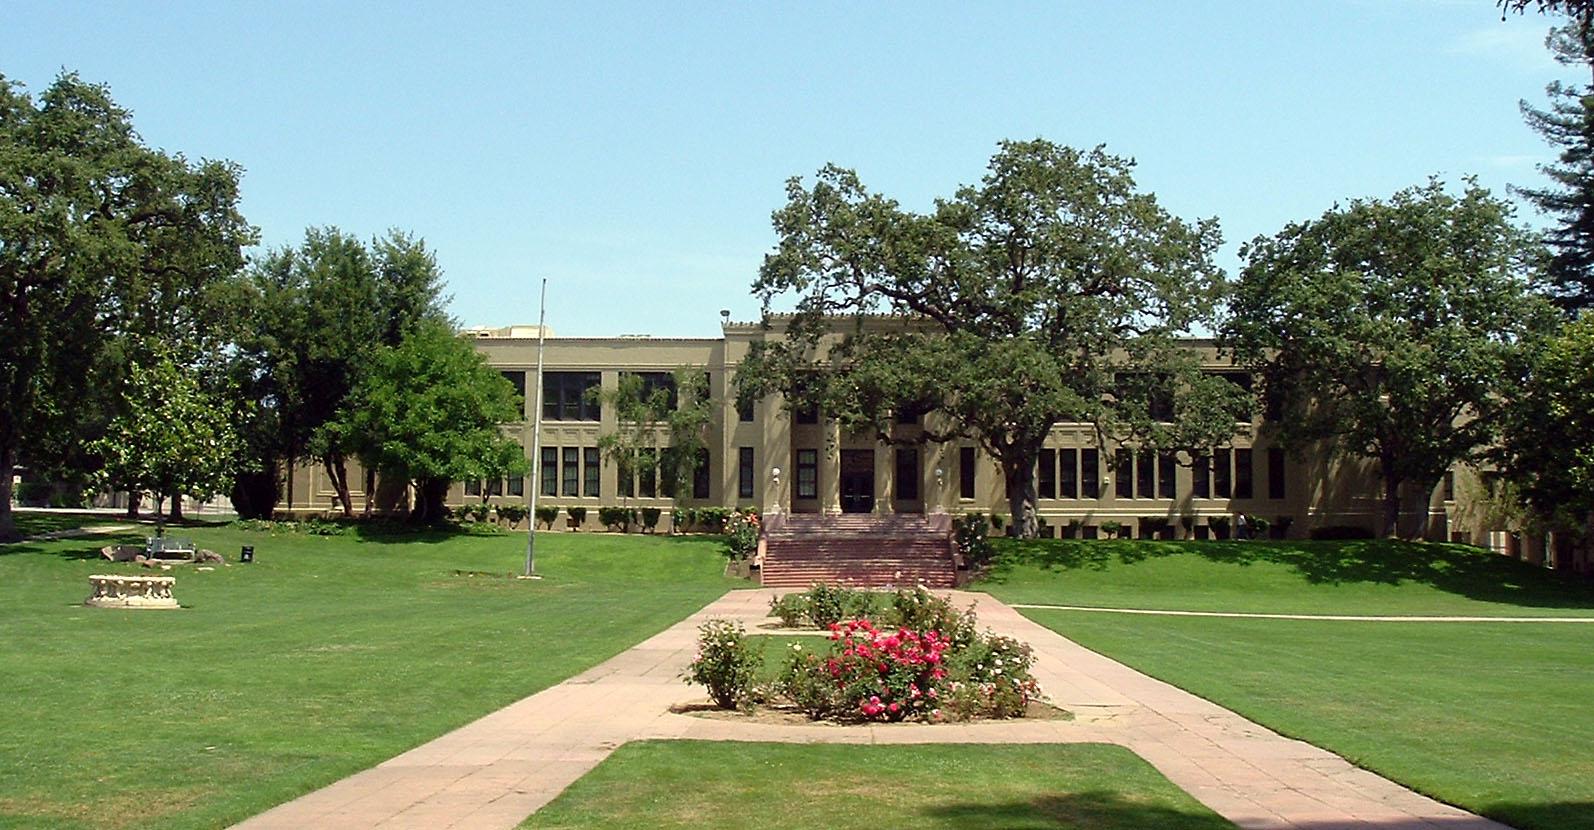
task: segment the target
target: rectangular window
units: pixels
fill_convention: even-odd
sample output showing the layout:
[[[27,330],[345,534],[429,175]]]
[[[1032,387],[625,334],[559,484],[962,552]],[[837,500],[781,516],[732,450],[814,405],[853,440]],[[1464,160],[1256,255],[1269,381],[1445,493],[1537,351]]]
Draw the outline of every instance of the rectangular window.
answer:
[[[907,403],[897,407],[895,414],[896,423],[904,425],[912,425],[919,424],[923,415],[927,409],[922,403]]]
[[[798,449],[796,456],[796,498],[803,499],[817,499],[817,450],[811,449]]]
[[[525,417],[526,372],[517,370],[504,370],[500,373],[514,388],[522,418]]]
[[[817,405],[801,405],[795,411],[795,423],[800,424],[818,424],[818,409]]]
[[[1232,497],[1231,482],[1231,454],[1229,449],[1216,449],[1213,454],[1213,473],[1214,497],[1222,499],[1227,499]]]
[[[1270,499],[1280,500],[1286,498],[1285,463],[1285,458],[1283,450],[1275,447],[1267,449],[1268,485],[1268,495]]]
[[[545,372],[543,376],[543,420],[588,421],[599,421],[601,406],[594,396],[602,378],[598,372]]]
[[[1041,449],[1039,456],[1037,479],[1037,497],[1044,499],[1055,499],[1057,495],[1057,452],[1053,449]]]
[[[1101,495],[1100,482],[1100,474],[1099,451],[1093,448],[1081,450],[1080,455],[1082,497],[1086,499],[1099,499]]]
[[[895,468],[896,499],[910,501],[919,499],[920,466],[918,449],[914,447],[900,447],[896,449]]]
[[[755,460],[753,447],[739,447],[738,452],[738,498],[754,498],[755,482]]]
[[[524,476],[512,476],[507,479],[507,489],[508,495],[517,497],[524,496]]]
[[[1442,497],[1444,501],[1455,501],[1455,474],[1453,470],[1447,470],[1444,475]]]
[[[665,407],[670,410],[678,409],[679,395],[673,374],[668,372],[637,372],[636,375],[642,379],[641,396],[644,401],[650,400],[654,395],[662,390],[666,395]]]
[[[1218,373],[1222,377],[1239,387],[1247,393],[1252,395],[1254,382],[1253,377],[1249,372],[1237,371],[1227,371]],[[1254,398],[1244,410],[1244,420],[1249,423],[1254,417]]]
[[[1115,494],[1117,498],[1133,498],[1134,480],[1135,474],[1132,451],[1126,448],[1120,448],[1115,452],[1114,463],[1114,474],[1116,481]]]
[[[598,448],[594,447],[583,448],[584,483],[582,495],[588,497],[596,497],[600,496],[601,476],[601,456]]]
[[[960,447],[959,454],[959,498],[970,499],[975,498],[976,486],[976,474],[975,447]]]
[[[753,422],[755,419],[755,402],[751,396],[738,396],[735,404],[739,422]]]
[[[1192,497],[1197,498],[1211,498],[1211,457],[1203,455],[1192,460]]]
[[[636,455],[632,453],[628,464],[616,464],[617,480],[617,489],[620,495],[627,498],[636,496]]]
[[[636,464],[638,479],[638,496],[645,498],[655,498],[658,494],[658,470],[656,465],[650,462],[644,463],[640,459]]]
[[[464,481],[464,491],[466,496],[481,496],[482,483],[479,479]]]
[[[1253,497],[1253,482],[1252,449],[1235,449],[1234,454],[1235,473],[1234,478],[1234,498],[1248,499]]]
[[[541,450],[540,495],[551,496],[557,496],[558,450],[554,447],[545,447]]]
[[[1075,449],[1061,449],[1058,453],[1059,481],[1059,497],[1066,499],[1075,499],[1079,497],[1077,462],[1079,452]]]
[[[692,499],[706,499],[710,498],[711,483],[710,478],[710,455],[707,449],[703,448],[696,454],[692,477]]]
[[[564,447],[563,452],[563,478],[562,495],[569,496],[579,496],[580,473],[579,468],[579,447]]]
[[[1137,461],[1137,479],[1136,493],[1139,498],[1156,498],[1155,476],[1156,458],[1154,453],[1144,449],[1136,451]]]
[[[1158,497],[1162,499],[1172,499],[1176,497],[1176,472],[1177,468],[1175,456],[1172,452],[1163,452],[1158,455]]]
[[[486,495],[490,497],[502,495],[502,479],[495,477],[486,481]]]

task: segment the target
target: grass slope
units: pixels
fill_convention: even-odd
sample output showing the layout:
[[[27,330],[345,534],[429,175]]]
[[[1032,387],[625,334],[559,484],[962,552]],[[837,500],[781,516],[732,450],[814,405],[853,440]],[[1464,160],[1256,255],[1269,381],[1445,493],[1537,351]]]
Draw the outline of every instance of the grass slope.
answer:
[[[1220,830],[1234,827],[1167,781],[1150,766],[1124,748],[1098,745],[997,746],[985,745],[843,745],[670,741],[627,743],[521,826],[541,830],[588,828],[682,828],[817,830],[877,830],[894,827],[935,828],[1089,828],[1093,830]]]
[[[685,616],[736,584],[722,578],[716,540],[546,534],[538,536],[539,582],[456,574],[456,569],[508,575],[521,569],[526,537],[441,535],[274,536],[225,528],[182,530],[234,562],[240,544],[256,546],[255,565],[173,570],[181,611],[122,611],[82,607],[90,572],[150,572],[93,558],[108,538],[0,545],[0,684],[10,711],[0,737],[0,827],[106,827],[117,816],[128,826],[181,828],[223,826],[380,761],[600,662]]]
[[[1594,616],[1594,586],[1565,580],[1542,569],[1467,546],[1374,540],[1346,542],[1281,541],[1215,542],[1020,540],[998,539],[998,562],[979,586],[1006,602],[1156,609],[1291,613],[1512,616]]]
[[[1594,669],[1594,625],[1546,623],[1343,622],[1155,617],[1034,609],[1024,613],[1073,640],[1283,732],[1333,751],[1415,789],[1526,830],[1594,830],[1594,711],[1587,706]],[[1594,594],[1588,586],[1469,547],[1386,542],[1044,542],[1003,544],[1004,560],[983,586],[1005,601],[1119,607],[1264,612],[1511,616],[1594,616]]]

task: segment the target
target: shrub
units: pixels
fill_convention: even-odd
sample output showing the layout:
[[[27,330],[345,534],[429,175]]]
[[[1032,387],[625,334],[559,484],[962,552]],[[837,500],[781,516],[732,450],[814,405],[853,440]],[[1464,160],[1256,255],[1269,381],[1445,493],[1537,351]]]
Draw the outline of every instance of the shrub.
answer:
[[[662,515],[662,508],[645,508],[641,509],[642,524],[646,532],[651,532],[656,529]]]
[[[1214,516],[1208,519],[1208,525],[1212,530],[1215,536],[1220,539],[1227,538],[1229,534],[1230,520],[1228,516]]]
[[[1187,538],[1193,534],[1195,524],[1195,517],[1186,515],[1181,517],[1179,522]]]
[[[614,507],[599,507],[598,512],[598,521],[611,531],[621,531],[628,530],[630,525],[635,522],[635,510],[630,508]]]
[[[345,534],[350,529],[346,525],[317,517],[313,517],[300,524],[300,530],[308,535],[321,536],[336,536]]]
[[[920,633],[904,628],[880,632],[867,619],[850,621],[833,629],[832,638],[835,644],[830,655],[824,659],[824,666],[840,694],[840,714],[845,717],[874,720],[899,721],[915,716],[927,716],[937,708],[937,684],[946,675],[942,658],[947,645],[936,631]]]
[[[725,555],[733,561],[743,560],[756,553],[761,523],[757,513],[750,509],[733,513],[725,523],[723,533],[724,537]]]
[[[1284,515],[1278,517],[1273,525],[1274,531],[1274,538],[1283,539],[1288,537],[1289,532],[1294,520],[1294,516]]]
[[[565,510],[576,527],[580,527],[584,524],[587,513],[587,508],[583,506],[569,507]]]
[[[697,522],[702,530],[712,533],[721,533],[725,528],[728,520],[736,513],[750,513],[756,516],[756,509],[749,507],[735,511],[721,507],[712,507],[708,508],[701,508],[695,511]]]
[[[672,530],[684,532],[689,529],[698,522],[698,509],[689,507],[681,507],[672,511]]]
[[[990,561],[995,551],[988,538],[989,525],[983,513],[974,512],[955,517],[953,521],[954,539],[959,553],[971,568],[981,566]]]
[[[1099,527],[1104,534],[1109,538],[1118,538],[1123,530],[1125,525],[1117,521],[1111,520],[1100,523]]]
[[[815,583],[802,595],[806,603],[806,614],[813,625],[820,628],[828,628],[843,621],[866,615],[872,605],[872,598],[868,592],[820,582]]]
[[[528,509],[525,505],[515,504],[504,504],[497,507],[498,516],[502,519],[510,523],[511,528],[518,528],[519,522],[525,520],[528,514]]]
[[[1083,525],[1082,521],[1078,519],[1071,519],[1067,524],[1065,532],[1067,538],[1075,539],[1081,537],[1081,532]]]
[[[1370,529],[1360,526],[1338,525],[1313,528],[1310,532],[1310,538],[1314,540],[1361,540],[1374,538],[1374,534]]]
[[[736,709],[751,701],[758,668],[762,665],[762,651],[749,645],[741,623],[712,618],[701,626],[697,654],[684,675],[686,682],[705,686],[717,706],[724,709]]]
[[[1023,716],[1030,701],[1040,698],[1039,689],[1031,673],[1034,660],[1033,652],[1028,645],[1009,637],[988,634],[975,639],[951,655],[941,700],[949,715],[961,719],[977,718],[1010,718]]]
[[[1259,517],[1250,517],[1250,520],[1253,538],[1262,538],[1267,535],[1271,524],[1267,519]]]
[[[477,523],[486,523],[489,519],[492,507],[487,503],[482,502],[470,505],[466,505],[461,512],[467,512],[473,521]]]
[[[535,511],[535,517],[537,522],[542,524],[550,530],[558,515],[559,508],[554,506],[538,506]]]
[[[1002,533],[1006,524],[1006,517],[1002,514],[993,514],[990,518],[990,522],[993,529],[998,534]]]
[[[899,590],[892,596],[890,606],[882,616],[882,622],[890,626],[920,632],[937,632],[950,648],[958,649],[976,639],[976,618],[973,609],[960,610],[948,599],[919,586],[911,590]]]
[[[790,699],[793,704],[810,719],[816,720],[843,715],[845,692],[831,675],[828,669],[827,657],[814,650],[803,649],[799,644],[793,644],[791,654],[775,687],[778,692]],[[855,695],[863,690],[853,690]]]
[[[795,628],[801,625],[806,616],[807,604],[802,594],[798,593],[789,593],[771,599],[770,605],[771,611],[771,616],[777,617],[784,628]]]

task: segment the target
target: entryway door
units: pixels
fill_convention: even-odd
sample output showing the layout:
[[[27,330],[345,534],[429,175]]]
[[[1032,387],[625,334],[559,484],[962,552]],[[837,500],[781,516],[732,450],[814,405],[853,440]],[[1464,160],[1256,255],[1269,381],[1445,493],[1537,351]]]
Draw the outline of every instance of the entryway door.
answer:
[[[843,449],[841,453],[840,474],[840,497],[842,513],[868,513],[874,510],[874,450],[849,450]]]

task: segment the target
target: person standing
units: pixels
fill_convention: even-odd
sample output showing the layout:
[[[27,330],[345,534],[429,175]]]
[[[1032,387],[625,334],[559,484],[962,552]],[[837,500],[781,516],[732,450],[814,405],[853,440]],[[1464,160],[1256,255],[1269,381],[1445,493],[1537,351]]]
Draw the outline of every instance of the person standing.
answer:
[[[1242,511],[1236,514],[1235,527],[1235,538],[1238,540],[1246,540],[1250,538],[1250,529],[1248,517]]]

